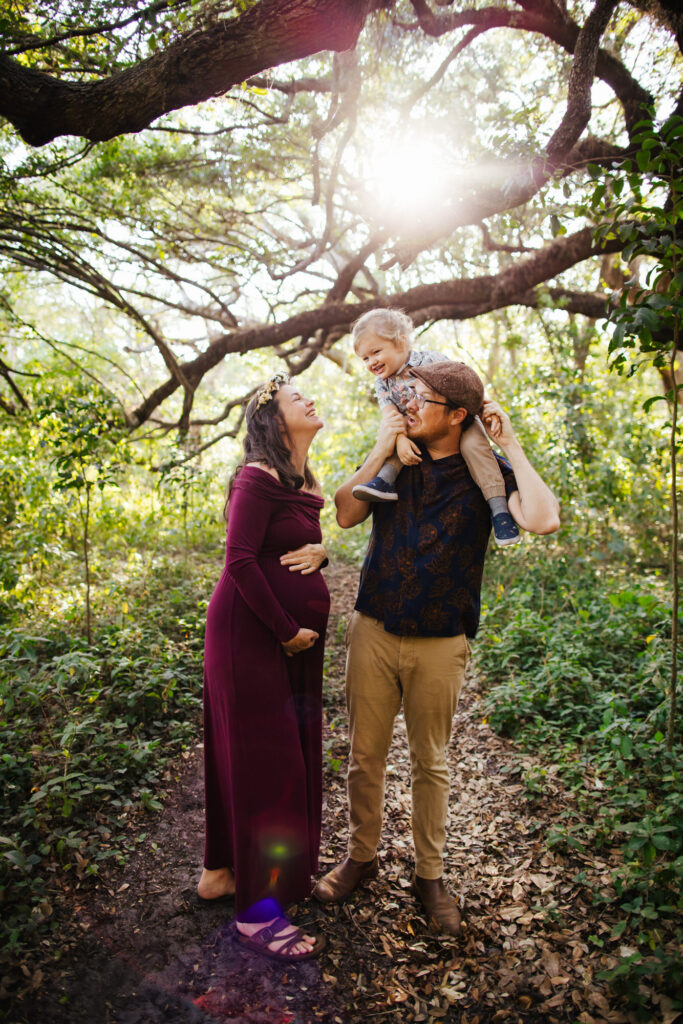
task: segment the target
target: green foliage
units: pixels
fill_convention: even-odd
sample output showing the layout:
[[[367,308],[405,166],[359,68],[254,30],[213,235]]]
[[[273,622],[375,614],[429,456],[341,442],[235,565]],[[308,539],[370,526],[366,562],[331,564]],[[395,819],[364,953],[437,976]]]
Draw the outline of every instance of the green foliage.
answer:
[[[570,548],[575,559],[614,565],[664,565],[667,557],[668,529],[666,510],[669,476],[663,408],[659,406],[647,412],[641,406],[658,382],[652,372],[628,379],[606,372],[607,346],[605,336],[593,326],[574,321],[567,325],[556,310],[545,308],[536,316],[541,337],[518,315],[506,314],[504,327],[512,358],[501,362],[493,381],[494,394],[510,412],[515,426],[534,464],[559,498],[562,511],[561,545]],[[525,356],[516,346],[522,344],[532,352]]]
[[[669,452],[671,475],[671,570],[673,599],[672,616],[672,661],[668,694],[667,744],[672,749],[676,734],[678,613],[679,595],[677,460],[681,447],[678,423],[679,393],[676,374],[680,364],[680,329],[683,312],[683,250],[681,235],[681,215],[683,211],[683,118],[675,114],[659,127],[651,119],[637,124],[633,142],[638,146],[635,164],[629,159],[606,174],[593,195],[593,206],[598,208],[609,191],[611,208],[608,220],[598,228],[597,237],[621,237],[626,243],[621,257],[627,261],[643,257],[651,265],[644,286],[623,291],[617,309],[610,315],[616,325],[610,344],[614,367],[632,374],[643,363],[650,363],[669,379],[670,389],[665,396],[651,395],[644,404],[647,411],[658,401],[671,401]]]
[[[77,378],[70,388],[65,388],[61,382],[59,388],[43,391],[37,395],[33,412],[36,422],[40,423],[40,447],[48,449],[50,459],[57,471],[53,486],[60,491],[83,490],[96,483],[101,491],[107,483],[116,483],[116,470],[125,462],[130,461],[130,452],[127,446],[127,430],[119,409],[114,404],[111,397],[100,388]]]
[[[501,587],[500,596],[486,610],[487,650],[495,659],[496,673],[505,674],[512,698],[506,706],[512,717],[508,723],[501,709],[492,713],[497,727],[510,736],[529,720],[542,730],[547,726],[552,733],[566,719],[577,737],[600,733],[603,725],[610,749],[613,745],[614,726],[607,727],[605,716],[619,710],[659,726],[668,656],[666,646],[670,608],[647,591],[621,590],[613,592],[600,571],[588,566],[577,568],[560,556],[548,570],[542,563],[525,565],[522,577],[508,587]],[[622,710],[620,701],[628,701]]]
[[[127,817],[158,808],[166,763],[200,735],[202,637],[208,585],[196,568],[193,578],[179,562],[160,562],[139,589],[131,588],[123,610],[98,630],[91,646],[53,621],[38,631],[22,625],[5,632],[0,647],[0,807],[3,823],[0,887],[3,905],[2,941],[13,955],[34,944],[41,928],[50,928],[50,902],[58,872],[71,874],[75,880],[96,872],[103,859],[125,858],[131,847],[126,837]]]
[[[683,238],[681,234],[681,214],[683,210],[683,118],[674,115],[659,127],[652,121],[641,121],[637,127],[632,141],[638,148],[634,159],[625,160],[606,173],[594,166],[592,174],[600,179],[594,191],[591,206],[606,218],[595,233],[599,239],[618,237],[625,243],[621,258],[628,263],[639,257],[646,259],[649,271],[642,285],[636,278],[630,291],[624,290],[610,319],[616,324],[610,344],[614,367],[633,373],[641,363],[640,356],[663,371],[667,368],[683,315]]]
[[[189,439],[184,439],[180,445],[175,446],[170,458],[163,464],[159,471],[158,487],[161,499],[167,509],[172,508],[179,511],[184,551],[189,552],[192,521],[197,529],[197,512],[203,507],[207,492],[211,491],[211,482],[208,473],[202,469],[195,455],[195,447]]]
[[[680,767],[683,744],[679,735],[673,751],[666,749],[666,688],[671,658],[671,612],[660,577],[640,581],[561,557],[551,560],[526,557],[519,575],[508,565],[510,580],[491,582],[477,658],[486,687],[485,712],[492,727],[556,763],[564,782],[575,794],[579,813],[568,810],[565,825],[548,833],[548,843],[587,851],[616,847],[620,860],[613,872],[614,896],[595,894],[595,900],[611,901],[620,918],[611,939],[631,942],[634,951],[608,976],[612,985],[637,1004],[639,981],[661,975],[671,980],[683,965],[675,943],[680,942],[681,886],[683,879],[683,776]],[[525,781],[532,797],[542,791],[542,781],[537,774]]]
[[[160,46],[167,45],[190,15],[195,0],[172,0],[168,4],[124,3],[112,4],[106,0],[70,0],[69,4],[58,0],[41,0],[40,5],[23,0],[19,3],[0,3],[0,26],[5,48],[20,53],[22,62],[53,74],[66,69],[71,73],[81,72],[93,77],[110,74],[116,68],[124,68]]]

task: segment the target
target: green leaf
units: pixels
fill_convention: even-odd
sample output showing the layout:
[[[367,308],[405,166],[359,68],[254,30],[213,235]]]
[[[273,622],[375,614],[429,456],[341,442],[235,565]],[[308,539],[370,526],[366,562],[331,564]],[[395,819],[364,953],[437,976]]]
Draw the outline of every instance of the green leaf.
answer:
[[[28,864],[26,857],[19,849],[13,849],[15,850],[6,851],[3,856],[21,870],[27,870]]]
[[[644,401],[642,404],[643,410],[647,413],[654,404],[661,401],[666,403],[667,399],[665,395],[657,395],[656,396],[652,396]],[[657,733],[654,737],[661,736],[661,733]]]
[[[645,172],[649,166],[650,162],[650,156],[648,152],[642,149],[639,149],[636,154],[636,160],[638,167],[641,172]]]
[[[660,325],[660,318],[654,311],[647,307],[643,306],[636,311],[634,319],[634,323],[639,326],[646,328],[651,331],[657,331]]]
[[[605,183],[600,183],[595,189],[591,198],[591,204],[594,208],[598,206],[603,198],[605,193],[606,187]]]

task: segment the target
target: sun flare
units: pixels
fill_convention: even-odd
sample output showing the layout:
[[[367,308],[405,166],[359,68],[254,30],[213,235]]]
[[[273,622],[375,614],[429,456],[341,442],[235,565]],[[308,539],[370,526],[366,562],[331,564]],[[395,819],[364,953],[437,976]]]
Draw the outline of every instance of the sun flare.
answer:
[[[404,139],[388,145],[377,145],[368,155],[364,176],[364,188],[366,200],[373,214],[392,226],[434,218],[447,200],[448,194],[448,177],[444,155],[432,140]]]

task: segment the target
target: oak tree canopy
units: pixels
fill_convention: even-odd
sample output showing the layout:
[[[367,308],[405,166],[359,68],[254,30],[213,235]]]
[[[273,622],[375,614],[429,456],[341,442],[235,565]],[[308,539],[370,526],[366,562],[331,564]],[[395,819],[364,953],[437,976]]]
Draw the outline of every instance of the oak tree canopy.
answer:
[[[502,4],[443,0],[271,0],[129,3],[51,0],[0,5],[0,114],[5,120],[0,143],[0,259],[7,274],[1,300],[9,331],[39,330],[47,343],[60,348],[60,316],[30,317],[20,296],[40,282],[58,281],[83,292],[111,343],[85,345],[113,364],[128,424],[209,428],[211,440],[234,428],[249,389],[240,388],[239,356],[270,348],[296,375],[321,357],[340,361],[334,349],[358,315],[375,305],[400,305],[419,324],[467,320],[510,307],[555,309],[595,321],[636,270],[619,262],[620,238],[597,242],[587,196],[596,169],[633,154],[638,122],[683,114],[682,18],[674,2],[510,0]],[[24,399],[16,368],[1,362],[4,409],[18,412]],[[211,372],[228,358],[233,386],[221,407],[209,401]]]

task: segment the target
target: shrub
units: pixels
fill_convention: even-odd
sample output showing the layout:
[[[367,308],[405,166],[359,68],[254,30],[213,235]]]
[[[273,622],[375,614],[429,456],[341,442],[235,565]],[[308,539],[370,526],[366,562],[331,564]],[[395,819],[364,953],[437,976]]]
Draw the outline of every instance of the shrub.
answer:
[[[507,587],[494,578],[488,585],[490,597],[484,609],[482,634],[477,647],[477,661],[486,691],[485,712],[492,727],[554,762],[576,798],[579,813],[568,811],[568,825],[547,834],[549,844],[599,848],[617,845],[620,865],[613,871],[614,897],[609,897],[619,918],[612,937],[628,934],[634,951],[605,977],[633,1003],[641,999],[640,983],[646,978],[679,976],[683,962],[680,956],[683,862],[683,796],[680,737],[673,751],[666,748],[666,687],[671,661],[671,611],[658,580],[634,582],[567,559],[543,560],[526,557],[525,570]]]

